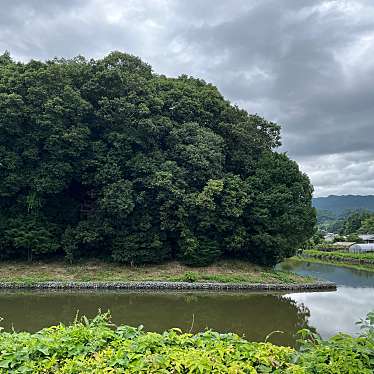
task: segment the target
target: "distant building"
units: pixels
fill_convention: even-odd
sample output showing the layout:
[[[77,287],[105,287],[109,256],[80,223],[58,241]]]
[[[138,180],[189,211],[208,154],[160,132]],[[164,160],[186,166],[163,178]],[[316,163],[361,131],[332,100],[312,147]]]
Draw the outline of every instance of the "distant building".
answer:
[[[349,252],[358,253],[374,252],[374,243],[366,243],[364,244],[355,244],[349,247]]]
[[[337,242],[331,243],[333,242],[328,243],[324,242],[326,243],[319,244],[316,249],[317,249],[320,251],[329,251],[327,252],[336,251],[348,251],[350,246],[356,243],[354,242]]]
[[[363,235],[358,235],[360,239],[366,243],[374,243],[374,234],[361,234]]]
[[[326,233],[324,236],[324,241],[329,242],[333,242],[333,241],[337,235],[338,234],[332,233]]]
[[[351,246],[355,244],[355,242],[336,242],[332,244],[332,246],[337,248],[342,249],[348,250]]]

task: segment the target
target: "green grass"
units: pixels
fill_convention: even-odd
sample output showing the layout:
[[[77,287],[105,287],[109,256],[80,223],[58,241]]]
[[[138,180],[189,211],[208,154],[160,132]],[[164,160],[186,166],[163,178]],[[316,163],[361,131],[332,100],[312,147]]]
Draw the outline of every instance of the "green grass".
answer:
[[[338,266],[343,267],[359,270],[371,272],[374,272],[374,267],[373,265],[365,264],[353,264],[351,263],[338,261],[329,259],[329,260],[325,259],[321,259],[312,257],[299,256],[295,256],[290,259],[297,261],[316,263],[323,264],[329,264]]]
[[[304,329],[300,333],[300,349],[296,350],[290,347],[276,346],[267,342],[250,342],[235,334],[229,333],[222,334],[211,331],[202,332],[195,334],[183,333],[178,329],[172,329],[161,334],[143,331],[141,327],[117,326],[111,324],[108,315],[102,314],[91,320],[84,317],[68,326],[62,324],[44,329],[36,333],[0,331],[0,373],[56,373],[60,374],[141,373],[198,373],[202,374],[215,373],[257,373],[312,374],[316,373],[331,374],[372,374],[374,369],[373,353],[374,349],[374,315],[370,314],[362,323],[363,328],[359,337],[353,337],[343,333],[324,341],[316,334]]]
[[[200,282],[249,283],[295,284],[300,283],[312,283],[316,279],[300,276],[289,272],[260,267],[252,264],[240,261],[222,261],[210,266],[199,268],[193,268],[185,266],[177,262],[172,262],[158,265],[138,266],[134,267],[93,260],[70,265],[62,261],[40,262],[29,263],[25,262],[0,262],[0,282],[6,282],[33,283],[47,281],[59,281],[63,282],[74,281],[103,281],[107,282],[114,281],[177,281]]]
[[[318,256],[337,259],[342,259],[357,260],[363,262],[368,261],[372,261],[374,264],[374,252],[360,253],[354,253],[342,251],[327,251],[309,250],[305,250],[303,253],[314,256]]]
[[[314,250],[304,250],[300,257],[307,259],[309,261],[324,263],[331,263],[336,265],[354,268],[359,270],[374,271],[374,253],[366,253],[362,254],[339,251],[329,252]]]

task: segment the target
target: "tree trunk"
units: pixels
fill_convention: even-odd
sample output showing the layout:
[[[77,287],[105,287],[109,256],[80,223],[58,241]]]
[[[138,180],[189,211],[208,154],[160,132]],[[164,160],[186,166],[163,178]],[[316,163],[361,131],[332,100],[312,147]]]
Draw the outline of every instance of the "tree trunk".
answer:
[[[27,256],[28,258],[28,262],[31,262],[32,260],[32,249],[30,248],[28,248],[28,252]]]

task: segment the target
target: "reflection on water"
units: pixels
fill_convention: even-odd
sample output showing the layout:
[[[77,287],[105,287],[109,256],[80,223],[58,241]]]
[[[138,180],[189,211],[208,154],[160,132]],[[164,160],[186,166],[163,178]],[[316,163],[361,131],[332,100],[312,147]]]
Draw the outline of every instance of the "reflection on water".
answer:
[[[368,312],[374,310],[374,288],[357,288],[341,286],[336,292],[320,293],[304,293],[287,295],[293,300],[299,304],[297,305],[305,304],[310,311],[309,325],[315,327],[319,334],[324,338],[330,337],[340,331],[351,334],[355,334],[359,332],[359,326],[354,324],[361,318],[366,316]]]
[[[321,293],[303,293],[287,295],[299,304],[305,304],[310,311],[309,325],[315,327],[322,337],[328,337],[335,334],[339,331],[354,334],[359,332],[359,328],[355,323],[361,318],[365,317],[367,313],[374,310],[374,273],[346,267],[341,267],[333,265],[294,260],[289,260],[277,266],[281,269],[292,271],[301,275],[310,275],[322,279],[335,282],[338,286],[337,292]]]
[[[262,342],[271,331],[280,330],[285,332],[272,335],[270,341],[279,344],[294,345],[296,340],[296,332],[302,328],[306,327],[310,311],[302,305],[297,305],[295,301],[288,297],[273,294],[211,293],[154,293],[106,292],[12,292],[0,293],[0,315],[5,318],[2,324],[8,331],[13,325],[16,330],[24,330],[35,331],[60,321],[69,322],[73,320],[77,310],[88,316],[95,316],[99,307],[104,311],[110,309],[114,323],[136,326],[142,324],[146,330],[155,331],[161,331],[174,327],[178,327],[187,332],[192,328],[193,332],[201,331],[207,328],[222,332],[235,332],[251,340]]]
[[[298,330],[307,327],[317,330],[323,337],[328,337],[340,331],[350,333],[358,332],[358,328],[354,323],[374,309],[374,274],[334,266],[299,262],[288,262],[281,265],[301,274],[316,275],[321,278],[337,282],[340,286],[336,292],[295,293],[286,295],[265,293],[258,294],[252,293],[179,292],[147,292],[109,291],[76,292],[0,291],[0,316],[6,319],[0,323],[8,330],[12,329],[35,331],[60,321],[67,323],[72,321],[77,311],[90,317],[94,316],[100,307],[103,311],[110,310],[115,324],[142,325],[149,331],[162,331],[176,326],[185,331],[203,331],[206,327],[222,332],[236,332],[250,340],[263,341],[268,334],[277,329],[285,333],[272,335],[270,341],[279,344],[295,346]]]

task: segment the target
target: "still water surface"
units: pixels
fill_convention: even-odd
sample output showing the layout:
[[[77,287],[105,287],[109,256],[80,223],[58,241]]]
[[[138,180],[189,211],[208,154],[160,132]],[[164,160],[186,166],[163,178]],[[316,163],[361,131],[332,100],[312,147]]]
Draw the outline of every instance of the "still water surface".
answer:
[[[374,308],[374,273],[363,272],[347,268],[303,262],[286,262],[279,267],[302,274],[315,275],[322,279],[334,281],[339,285],[337,292],[294,293],[290,294],[250,293],[170,292],[145,292],[111,291],[76,292],[6,291],[0,292],[0,316],[5,319],[0,324],[6,329],[35,331],[60,321],[68,323],[73,320],[77,311],[88,316],[94,316],[100,307],[103,311],[110,310],[115,323],[122,323],[136,326],[142,324],[146,330],[161,331],[173,327],[179,327],[183,330],[196,332],[208,328],[223,332],[232,331],[244,336],[250,340],[261,341],[271,332],[277,330],[284,332],[271,335],[270,341],[279,344],[296,345],[296,332],[303,327],[315,329],[325,338],[339,331],[354,333],[358,332],[355,322]]]
[[[302,275],[310,275],[318,278],[335,282],[338,286],[337,291],[325,293],[321,292],[311,293],[295,293],[288,296],[299,305],[304,305],[309,311],[308,325],[314,327],[321,336],[325,338],[335,334],[340,331],[356,335],[359,331],[359,327],[354,324],[361,318],[365,317],[367,313],[374,310],[374,272],[369,272],[350,268],[331,265],[289,260],[278,267],[285,270],[290,270]]]

